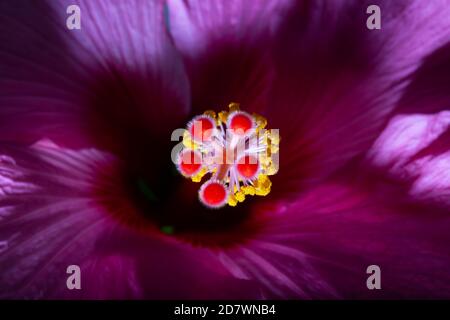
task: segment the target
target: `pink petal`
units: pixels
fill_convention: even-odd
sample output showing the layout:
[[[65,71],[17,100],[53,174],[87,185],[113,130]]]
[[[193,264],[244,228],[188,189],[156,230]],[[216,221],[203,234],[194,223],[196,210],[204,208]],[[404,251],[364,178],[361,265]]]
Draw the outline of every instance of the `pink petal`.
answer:
[[[228,254],[227,263],[246,276],[259,281],[263,289],[264,296],[270,298],[279,297],[319,299],[330,298],[363,299],[448,298],[450,294],[450,278],[447,271],[450,261],[450,256],[448,251],[450,218],[446,215],[429,214],[432,208],[401,206],[393,198],[381,199],[366,191],[359,184],[337,183],[328,182],[303,194],[294,204],[279,203],[277,210],[267,214],[267,220],[263,232],[252,241]],[[381,269],[381,290],[369,290],[366,285],[366,281],[369,276],[366,271],[369,265],[378,265]]]
[[[95,143],[111,147],[120,143],[115,136],[127,136],[131,126],[141,135],[170,133],[169,128],[178,126],[188,109],[189,93],[187,79],[180,59],[169,39],[164,26],[162,1],[74,1],[41,1],[37,4],[26,1],[20,1],[13,5],[7,4],[1,6],[0,29],[0,54],[2,58],[0,81],[2,92],[0,99],[0,136],[4,139],[16,140],[23,139],[34,141],[47,136],[62,145],[77,146]],[[81,10],[81,30],[68,30],[66,26],[66,10],[69,5],[78,5]]]
[[[314,1],[298,3],[297,9],[291,12],[291,17],[284,21],[278,46],[279,72],[270,106],[277,106],[268,110],[268,117],[275,128],[280,128],[282,138],[281,171],[276,178],[285,181],[286,190],[294,190],[317,181],[338,169],[349,160],[367,150],[378,135],[400,100],[416,71],[421,65],[423,59],[450,40],[449,6],[447,1],[424,2],[416,1]],[[367,17],[366,10],[369,4],[377,4],[381,7],[382,23],[381,30],[368,30],[365,25]],[[414,99],[423,98],[425,91],[419,91]],[[432,81],[438,77],[431,74],[426,81]]]
[[[111,226],[111,221],[94,205],[91,194],[95,183],[93,175],[104,171],[113,159],[109,156],[95,150],[73,151],[63,151],[45,141],[33,148],[19,147],[5,144],[1,144],[0,179],[0,240],[6,244],[5,249],[0,256],[0,265],[2,272],[0,279],[0,296],[11,298],[45,298],[57,287],[65,286],[66,268],[90,255],[94,248],[97,237],[106,229]]]
[[[109,239],[106,244],[101,245],[97,253],[90,259],[84,262],[82,268],[85,272],[86,285],[84,291],[70,293],[69,297],[74,298],[78,297],[91,299],[96,298],[106,298],[121,299],[125,298],[144,299],[223,299],[232,297],[236,299],[255,298],[259,296],[258,287],[248,280],[234,278],[217,260],[209,250],[149,237],[137,237],[136,234],[114,232],[114,239]]]
[[[197,247],[163,235],[153,227],[141,229],[128,223],[124,219],[133,220],[136,208],[129,200],[118,182],[122,174],[118,160],[112,156],[94,149],[76,150],[63,149],[48,141],[43,141],[31,148],[2,144],[0,164],[0,267],[2,271],[0,278],[0,297],[40,299],[47,298],[119,299],[168,298],[190,299],[197,298],[259,298],[259,289],[248,279],[236,278],[223,266],[210,249]],[[82,290],[68,290],[66,286],[67,275],[66,270],[69,265],[78,265],[81,269]],[[115,203],[113,208],[106,207],[104,202]]]
[[[445,206],[450,209],[450,178],[448,174],[450,170],[450,114],[447,110],[431,115],[418,114],[414,115],[399,115],[392,119],[387,127],[369,152],[367,159],[370,165],[382,172],[387,172],[388,176],[397,181],[406,183],[409,196],[416,201],[423,201]]]

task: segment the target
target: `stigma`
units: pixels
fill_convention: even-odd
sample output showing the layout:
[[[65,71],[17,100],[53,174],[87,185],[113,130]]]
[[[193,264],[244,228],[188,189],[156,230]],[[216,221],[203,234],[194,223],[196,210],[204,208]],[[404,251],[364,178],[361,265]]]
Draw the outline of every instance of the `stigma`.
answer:
[[[270,193],[272,184],[269,177],[278,171],[279,143],[280,139],[278,130],[266,130],[267,120],[258,114],[250,114],[241,110],[238,103],[230,103],[227,111],[222,111],[218,113],[209,110],[193,118],[188,124],[183,136],[183,141],[181,150],[178,154],[176,163],[178,171],[185,177],[197,183],[203,182],[198,193],[199,201],[207,207],[216,209],[227,205],[234,206],[245,200],[247,196],[265,196]]]

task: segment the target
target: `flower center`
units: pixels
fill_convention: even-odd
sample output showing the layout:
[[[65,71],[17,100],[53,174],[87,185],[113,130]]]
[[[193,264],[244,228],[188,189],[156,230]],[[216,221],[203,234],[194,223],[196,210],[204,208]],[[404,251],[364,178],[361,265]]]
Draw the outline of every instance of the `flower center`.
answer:
[[[213,111],[207,111],[202,115],[195,117],[188,125],[183,137],[183,146],[177,157],[176,163],[179,173],[195,182],[201,182],[204,176],[209,175],[209,180],[202,185],[199,191],[199,199],[207,208],[219,208],[227,205],[236,206],[238,202],[243,202],[248,195],[266,196],[271,191],[271,182],[268,176],[276,173],[278,169],[278,162],[279,140],[278,130],[266,130],[267,120],[261,116],[256,114],[251,115],[240,110],[238,104],[230,103],[228,111],[222,111],[217,114]]]

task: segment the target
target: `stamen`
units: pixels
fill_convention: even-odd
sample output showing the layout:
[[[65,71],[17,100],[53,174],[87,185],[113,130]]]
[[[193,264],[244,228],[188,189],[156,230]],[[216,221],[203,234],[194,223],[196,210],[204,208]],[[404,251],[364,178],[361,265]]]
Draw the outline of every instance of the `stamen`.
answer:
[[[178,169],[183,175],[187,177],[191,177],[197,174],[201,170],[202,166],[202,154],[198,151],[188,149],[184,149],[179,155],[178,160]]]
[[[212,137],[214,133],[215,125],[215,121],[210,117],[206,115],[195,117],[188,127],[189,132],[195,141],[200,142],[211,141]]]
[[[227,127],[233,130],[234,134],[236,134],[242,136],[249,134],[253,128],[254,129],[256,127],[254,119],[248,114],[244,112],[240,111],[231,114],[228,119]]]
[[[226,188],[222,183],[212,180],[211,180],[202,185],[199,193],[199,197],[201,202],[208,207],[213,208],[219,208],[223,206],[227,203],[228,199],[228,192]]]
[[[236,168],[240,177],[243,179],[247,179],[252,180],[257,177],[257,175],[259,171],[259,164],[258,160],[255,156],[249,155],[245,155],[239,159],[237,165],[236,163]]]
[[[177,168],[183,176],[191,178],[193,182],[201,182],[204,176],[209,174],[209,180],[202,185],[199,191],[199,199],[206,206],[210,208],[219,208],[227,204],[234,206],[245,200],[246,196],[258,195],[263,196],[269,194],[272,184],[268,176],[276,173],[278,169],[279,138],[278,133],[271,130],[266,130],[267,120],[262,116],[255,114],[251,115],[239,110],[239,104],[231,103],[228,111],[222,111],[217,114],[213,111],[209,110],[202,115],[195,117],[188,125],[188,129],[183,137],[183,148],[178,157]]]

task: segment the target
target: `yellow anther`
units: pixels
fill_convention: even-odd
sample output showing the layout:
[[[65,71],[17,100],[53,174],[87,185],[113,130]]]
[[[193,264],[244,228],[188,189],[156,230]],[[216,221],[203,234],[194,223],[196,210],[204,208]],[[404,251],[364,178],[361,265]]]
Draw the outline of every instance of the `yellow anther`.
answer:
[[[263,131],[262,136],[262,143],[266,145],[269,145],[270,141],[269,136],[269,131]]]
[[[226,123],[228,119],[228,112],[224,111],[221,111],[220,113],[219,111],[218,118],[222,123]]]
[[[260,184],[262,186],[266,188],[270,188],[271,186],[271,182],[267,175],[264,175],[262,174],[258,176],[258,181]]]
[[[270,144],[275,145],[279,145],[280,141],[279,133],[278,135],[277,133],[270,131],[272,130],[268,130],[269,134],[268,136],[270,140]]]
[[[277,173],[278,171],[277,167],[273,162],[269,162],[271,163],[263,169],[265,169],[265,174],[268,175],[273,175]]]
[[[229,107],[229,111],[232,112],[239,111],[240,109],[240,105],[237,103],[230,103],[228,107]]]
[[[268,146],[268,151],[271,151],[267,153],[271,155],[279,152],[279,146],[274,144],[272,144],[272,146],[271,144],[269,148]]]
[[[259,196],[265,196],[269,194],[271,190],[270,188],[257,188],[255,194]]]
[[[258,178],[257,181],[254,182],[255,190],[256,195],[265,196],[270,193],[271,187],[271,182],[269,178],[265,175],[261,174]]]
[[[277,168],[273,162],[273,160],[270,154],[266,155],[265,154],[261,154],[259,158],[259,162],[263,170],[262,172],[266,175],[272,175],[278,172]],[[270,153],[270,151],[267,152]]]
[[[272,158],[267,155],[263,154],[261,154],[259,158],[259,161],[261,165],[263,168],[269,165],[270,165],[271,159]]]
[[[198,148],[198,146],[192,139],[190,134],[186,129],[183,135],[183,144],[186,148],[194,150]]]
[[[237,200],[234,196],[235,195],[229,195],[228,201],[228,205],[233,206],[233,207],[237,205],[238,201]]]
[[[256,122],[257,126],[258,129],[262,129],[266,127],[267,123],[267,119],[259,114],[253,113],[253,116]]]
[[[255,188],[252,186],[244,186],[241,188],[245,195],[253,195],[251,196],[255,195]]]
[[[216,112],[212,110],[206,110],[204,113],[204,115],[208,116],[212,118],[216,118]]]
[[[239,191],[234,194],[234,195],[236,199],[240,202],[243,202],[245,199],[245,195],[242,191],[242,190]]]
[[[192,181],[197,183],[202,181],[203,176],[209,171],[205,168],[202,168],[200,171],[200,172],[193,176],[191,178]]]

